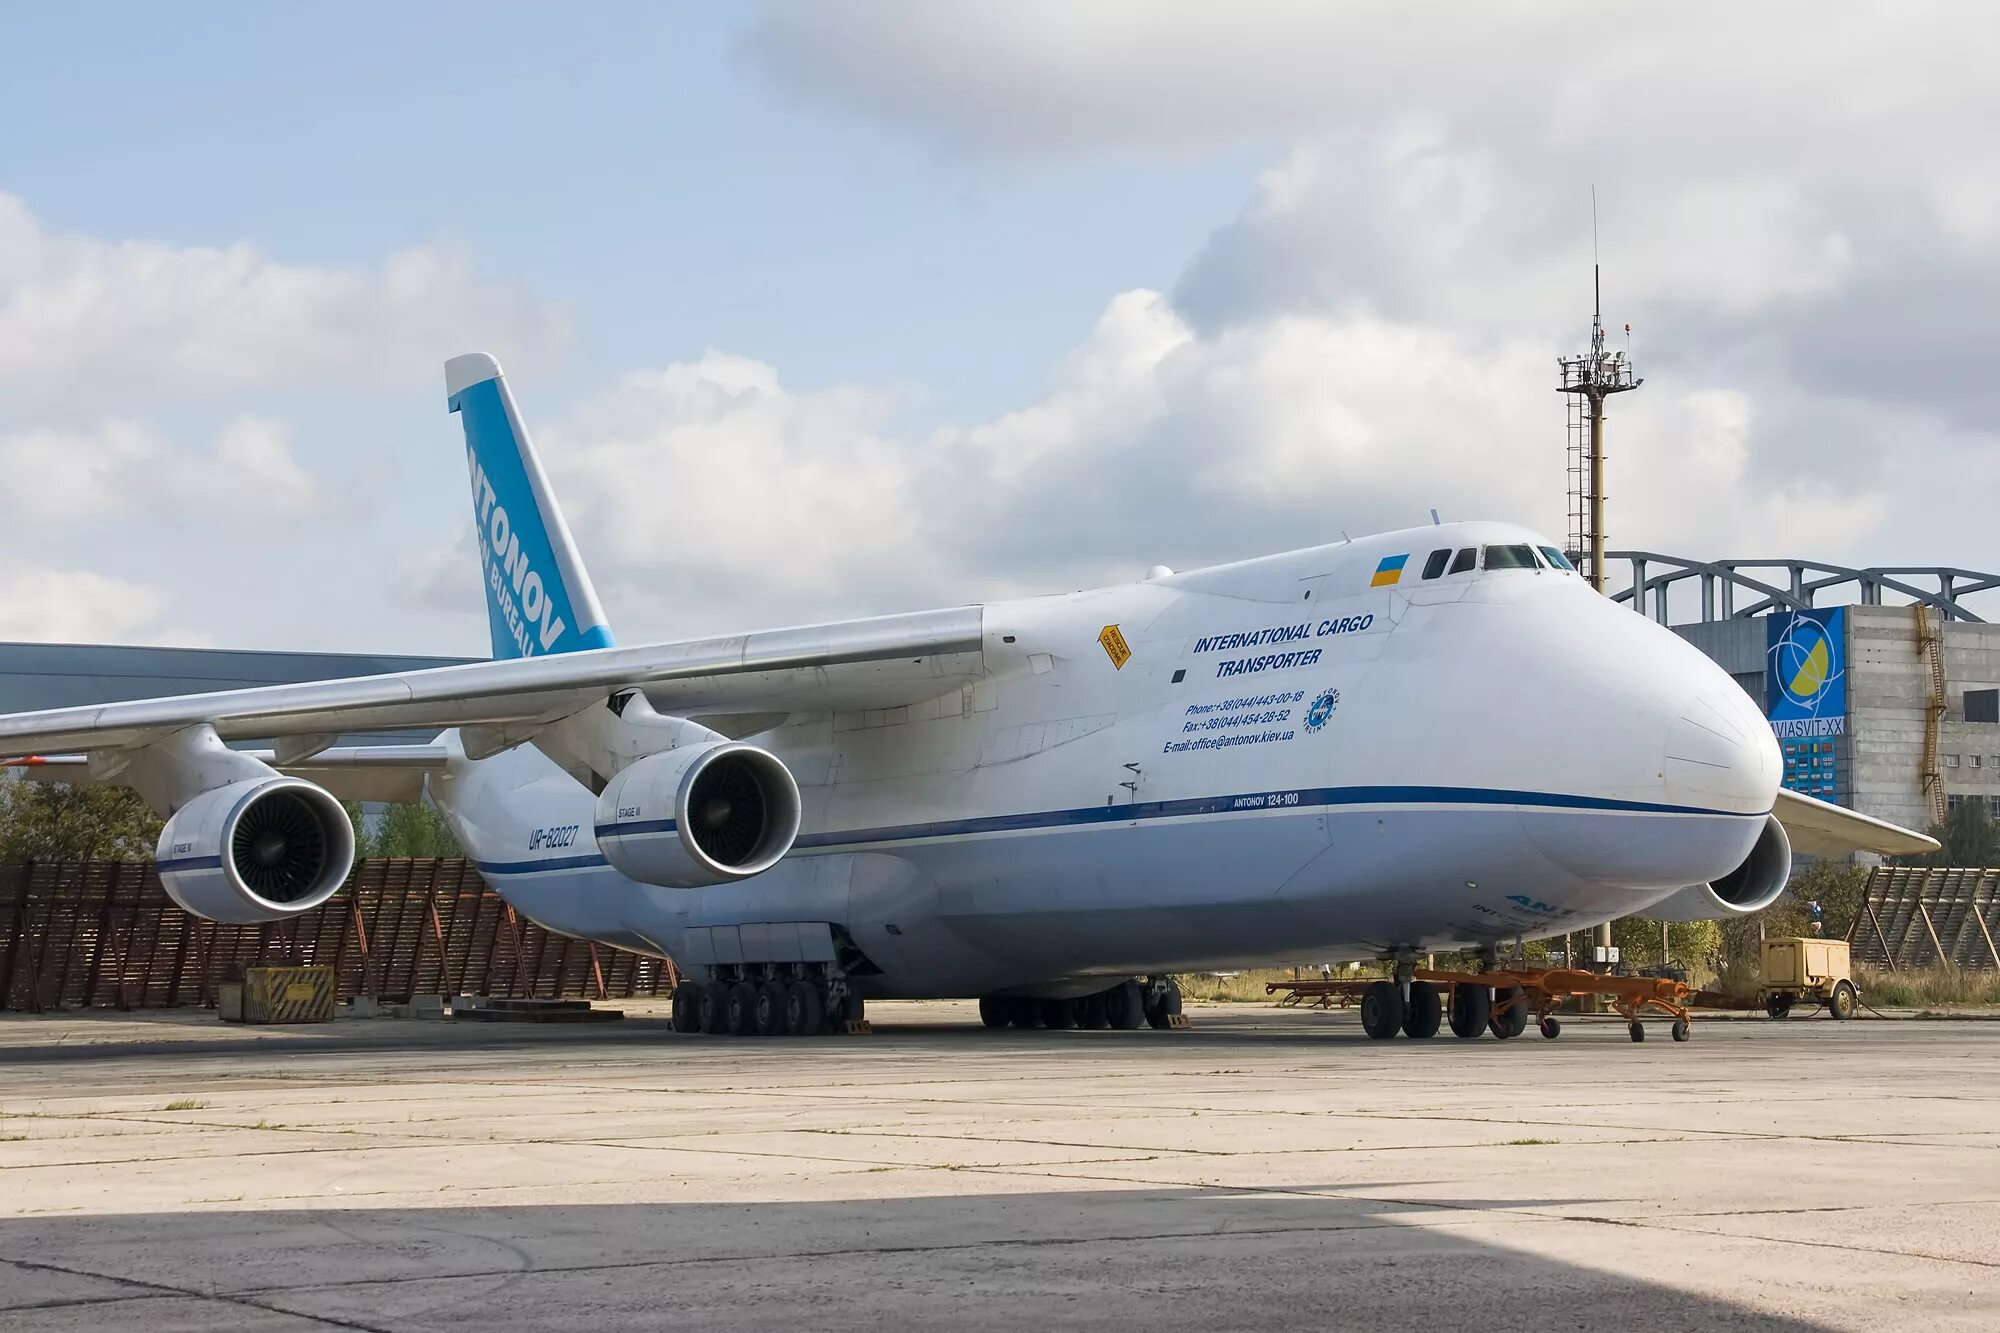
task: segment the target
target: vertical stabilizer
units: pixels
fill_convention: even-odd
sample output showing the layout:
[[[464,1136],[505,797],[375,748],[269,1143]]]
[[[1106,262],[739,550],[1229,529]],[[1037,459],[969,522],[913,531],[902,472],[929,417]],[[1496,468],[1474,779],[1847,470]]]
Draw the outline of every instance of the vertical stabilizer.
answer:
[[[489,354],[472,353],[452,358],[445,365],[449,410],[460,414],[466,441],[477,536],[495,658],[516,658],[611,646],[612,635],[594,590],[498,364]]]

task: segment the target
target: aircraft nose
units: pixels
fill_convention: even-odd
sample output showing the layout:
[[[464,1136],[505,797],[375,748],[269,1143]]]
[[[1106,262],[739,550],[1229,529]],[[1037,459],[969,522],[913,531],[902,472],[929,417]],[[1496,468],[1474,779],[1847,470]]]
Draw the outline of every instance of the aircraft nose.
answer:
[[[1662,757],[1662,774],[1670,803],[1742,814],[1763,813],[1772,807],[1782,774],[1782,756],[1771,729],[1745,691],[1705,658],[1701,664],[1712,677],[1683,707],[1669,729]]]

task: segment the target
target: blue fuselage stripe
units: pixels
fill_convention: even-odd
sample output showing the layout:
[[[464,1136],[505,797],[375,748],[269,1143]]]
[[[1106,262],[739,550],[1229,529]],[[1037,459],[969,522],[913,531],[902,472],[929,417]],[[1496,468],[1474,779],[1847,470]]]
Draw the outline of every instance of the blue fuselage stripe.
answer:
[[[156,872],[166,873],[202,869],[219,869],[223,859],[219,856],[195,856],[156,862]]]
[[[1024,813],[906,825],[827,831],[799,836],[794,847],[821,850],[843,846],[1206,816],[1295,810],[1333,806],[1409,806],[1454,805],[1761,819],[1764,815],[1611,798],[1502,789],[1388,785],[1289,790]],[[477,863],[484,874],[522,874],[607,865],[604,857],[587,855],[525,862]],[[647,821],[598,827],[599,837],[671,830],[674,821]]]
[[[596,825],[593,833],[598,839],[675,831],[677,825],[674,819],[660,819]]]

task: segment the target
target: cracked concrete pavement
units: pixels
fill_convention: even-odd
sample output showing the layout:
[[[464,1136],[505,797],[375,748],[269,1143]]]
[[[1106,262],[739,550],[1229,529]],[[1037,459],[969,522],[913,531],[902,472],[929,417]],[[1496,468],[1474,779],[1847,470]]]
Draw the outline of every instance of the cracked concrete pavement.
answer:
[[[1865,1021],[1704,1022],[1691,1044],[1631,1044],[1617,1022],[1570,1022],[1560,1040],[1367,1042],[1352,1016],[1237,1006],[1192,1007],[1192,1033],[987,1033],[963,1004],[878,1005],[874,1038],[758,1042],[674,1036],[658,1014],[575,1029],[358,1020],[298,1030],[222,1028],[209,1014],[13,1016],[0,1021],[0,1330],[384,1330],[679,1328],[1156,1327],[1989,1329],[2000,1325],[2000,1024]]]

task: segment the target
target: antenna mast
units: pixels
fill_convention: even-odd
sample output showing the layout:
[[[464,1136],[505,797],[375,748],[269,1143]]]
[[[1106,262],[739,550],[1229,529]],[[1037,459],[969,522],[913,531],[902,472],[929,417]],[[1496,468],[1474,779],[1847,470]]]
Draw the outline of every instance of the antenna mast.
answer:
[[[1592,186],[1593,279],[1593,313],[1589,353],[1558,359],[1561,375],[1558,391],[1571,396],[1568,435],[1569,513],[1568,556],[1601,594],[1605,586],[1605,458],[1604,445],[1605,399],[1614,394],[1634,390],[1641,385],[1625,352],[1607,352],[1601,300],[1601,265],[1598,259],[1596,192]],[[1643,591],[1636,596],[1635,608],[1643,611]]]

